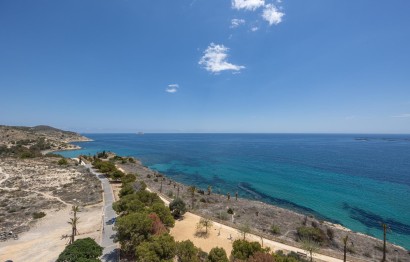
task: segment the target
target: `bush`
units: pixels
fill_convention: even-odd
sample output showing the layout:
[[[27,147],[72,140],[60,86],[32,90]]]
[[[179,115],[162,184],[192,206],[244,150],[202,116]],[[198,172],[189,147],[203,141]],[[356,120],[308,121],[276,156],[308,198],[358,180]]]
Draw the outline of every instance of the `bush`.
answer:
[[[251,256],[258,252],[267,252],[268,250],[261,247],[260,243],[256,242],[249,242],[245,240],[235,240],[233,243],[233,248],[231,254],[234,258],[242,260],[246,260]]]
[[[227,213],[223,212],[220,212],[216,214],[216,217],[221,220],[228,220],[228,216]]]
[[[68,161],[64,158],[60,159],[57,163],[59,163],[57,164],[61,166],[62,165],[68,165]]]
[[[297,228],[297,232],[299,239],[310,239],[321,244],[325,243],[326,241],[326,236],[324,232],[319,228],[318,228],[302,226]]]
[[[332,240],[333,240],[334,237],[334,233],[333,229],[329,228],[327,228],[326,232],[329,239]]]
[[[199,256],[199,248],[195,247],[192,241],[188,240],[180,242],[177,242],[176,250],[176,254],[179,262],[198,262],[200,261]]]
[[[133,194],[135,191],[132,185],[130,184],[124,184],[119,193],[120,197],[120,198],[130,194]]]
[[[73,244],[67,246],[62,253],[58,256],[57,262],[70,262],[81,261],[94,262],[101,261],[97,258],[102,255],[103,248],[97,244],[94,240],[88,237],[89,238],[80,239],[76,240]]]
[[[33,219],[39,219],[46,216],[47,215],[43,212],[34,212],[32,215]]]
[[[170,209],[172,214],[175,218],[178,218],[182,216],[187,210],[185,202],[181,199],[179,198],[177,198],[171,202],[169,206]]]
[[[272,254],[260,252],[256,252],[256,253],[249,257],[248,262],[274,262],[276,261],[273,256]]]
[[[276,235],[280,234],[280,230],[279,226],[275,225],[272,225],[271,228],[271,233],[275,235]]]
[[[223,248],[215,247],[216,248],[212,248],[208,256],[207,261],[208,262],[227,262],[229,261],[225,250]]]
[[[173,237],[167,234],[162,235],[153,237],[150,241],[146,241],[137,246],[136,251],[137,261],[173,261],[176,251],[176,244]]]
[[[232,208],[228,208],[227,213],[232,215],[233,213],[234,215],[234,210]]]

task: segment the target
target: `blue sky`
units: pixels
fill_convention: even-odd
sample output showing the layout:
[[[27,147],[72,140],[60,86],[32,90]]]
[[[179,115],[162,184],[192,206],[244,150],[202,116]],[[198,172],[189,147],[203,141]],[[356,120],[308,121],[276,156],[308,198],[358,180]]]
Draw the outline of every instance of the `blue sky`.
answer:
[[[35,1],[0,0],[0,123],[10,125],[29,125],[46,124],[82,132],[263,132],[410,133],[410,1],[404,0],[387,2],[367,0],[345,1],[196,0],[127,1],[123,0]]]

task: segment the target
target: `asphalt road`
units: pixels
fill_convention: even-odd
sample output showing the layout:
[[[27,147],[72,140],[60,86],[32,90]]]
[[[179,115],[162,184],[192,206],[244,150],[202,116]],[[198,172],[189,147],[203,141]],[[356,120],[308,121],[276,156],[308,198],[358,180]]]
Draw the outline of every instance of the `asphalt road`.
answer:
[[[111,262],[115,262],[119,261],[119,248],[118,244],[114,242],[115,234],[114,228],[116,216],[116,212],[113,210],[112,205],[114,201],[114,195],[108,180],[104,175],[95,171],[90,164],[83,164],[84,166],[90,169],[90,171],[98,177],[102,184],[103,189],[104,205],[102,217],[103,219],[103,227],[102,232],[101,245],[104,249],[103,252],[102,261]]]

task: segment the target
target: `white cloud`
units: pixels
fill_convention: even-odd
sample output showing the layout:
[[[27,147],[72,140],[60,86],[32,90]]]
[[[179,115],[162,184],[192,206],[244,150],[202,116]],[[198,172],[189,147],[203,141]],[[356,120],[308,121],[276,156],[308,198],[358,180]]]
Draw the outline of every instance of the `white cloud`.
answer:
[[[176,93],[178,91],[179,85],[177,84],[169,84],[165,91],[169,93]]]
[[[264,7],[266,8],[263,10],[262,16],[267,22],[268,20],[269,25],[275,24],[275,25],[279,24],[282,20],[282,18],[285,14],[279,10],[278,9],[277,7],[272,4],[268,4]]]
[[[232,0],[232,8],[237,9],[254,10],[265,5],[265,1],[263,0]]]
[[[230,49],[222,45],[218,45],[211,43],[204,52],[204,55],[200,58],[199,64],[203,66],[207,71],[214,73],[218,73],[222,71],[228,70],[239,71],[245,67],[243,66],[235,65],[228,62],[226,60],[228,56],[227,54]]]
[[[260,30],[259,29],[259,28],[255,26],[256,27],[252,27],[251,30],[253,32]]]
[[[243,19],[232,19],[231,22],[231,26],[229,27],[234,28],[241,26],[239,25],[245,24],[245,20]]]
[[[398,118],[410,118],[410,113],[405,113],[407,114],[402,114],[394,116],[391,117]]]

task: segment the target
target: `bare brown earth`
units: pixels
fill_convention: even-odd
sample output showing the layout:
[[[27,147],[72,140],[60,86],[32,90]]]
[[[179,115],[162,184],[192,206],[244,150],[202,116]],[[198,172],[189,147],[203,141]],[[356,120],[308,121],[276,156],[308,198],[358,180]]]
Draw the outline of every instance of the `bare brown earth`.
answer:
[[[302,226],[306,220],[306,226],[315,226],[321,229],[325,233],[326,239],[319,253],[338,258],[343,258],[343,247],[342,238],[347,235],[349,236],[348,255],[348,261],[380,261],[382,254],[382,241],[366,235],[351,231],[341,226],[319,220],[311,216],[307,216],[295,212],[258,201],[240,198],[236,200],[234,193],[231,193],[231,197],[229,201],[226,195],[215,194],[207,195],[206,188],[204,194],[195,193],[194,202],[194,209],[189,211],[202,217],[209,218],[224,225],[235,228],[239,228],[245,225],[249,225],[253,234],[288,245],[296,247],[301,247],[297,237],[296,228]],[[178,193],[179,186],[179,195],[188,205],[193,201],[188,191],[188,186],[176,182],[143,166],[138,160],[137,163],[116,164],[126,172],[138,174],[139,179],[144,181],[150,189],[158,193],[169,200],[175,198]],[[388,243],[387,248],[388,252],[387,257],[387,261],[395,261],[397,253],[398,261],[410,261],[410,254],[404,248]],[[272,225],[278,226],[280,233],[274,235],[271,231]],[[227,213],[228,208],[232,208],[235,211],[233,216]],[[332,231],[334,237],[329,237],[328,231]],[[181,240],[185,237],[181,235]]]
[[[61,236],[70,234],[71,229],[67,221],[72,214],[70,213],[71,207],[66,207],[59,210],[48,210],[46,217],[42,218],[33,225],[30,231],[20,234],[18,240],[11,240],[4,242],[0,242],[0,261],[5,261],[9,259],[17,262],[22,261],[26,262],[33,261],[43,261],[41,262],[55,261],[66,246],[68,239],[61,238]],[[79,219],[78,228],[79,234],[75,239],[90,237],[94,239],[99,243],[101,235],[101,218],[101,213],[102,203],[96,205],[88,206],[80,208],[78,215]]]
[[[101,190],[101,185],[97,178],[83,167],[77,165],[73,160],[68,160],[69,164],[61,166],[56,163],[60,158],[44,157],[39,158],[26,159],[8,158],[0,158],[0,231],[12,231],[18,233],[26,231],[37,221],[33,218],[33,214],[37,212],[43,212],[47,214],[68,207],[66,206],[77,205],[83,206],[98,203],[102,201]]]

